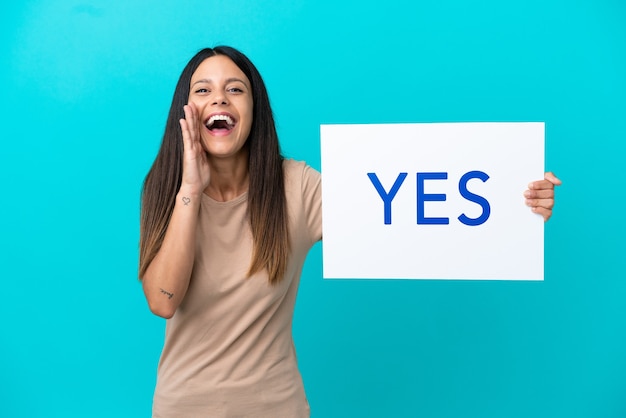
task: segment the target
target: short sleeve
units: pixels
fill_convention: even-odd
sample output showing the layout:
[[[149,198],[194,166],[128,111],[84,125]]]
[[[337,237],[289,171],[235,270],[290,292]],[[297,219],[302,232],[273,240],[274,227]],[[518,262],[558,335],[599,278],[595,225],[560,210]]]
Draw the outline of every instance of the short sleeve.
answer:
[[[303,171],[302,180],[302,194],[305,216],[309,232],[313,243],[322,239],[322,205],[321,174],[316,170],[305,164]]]

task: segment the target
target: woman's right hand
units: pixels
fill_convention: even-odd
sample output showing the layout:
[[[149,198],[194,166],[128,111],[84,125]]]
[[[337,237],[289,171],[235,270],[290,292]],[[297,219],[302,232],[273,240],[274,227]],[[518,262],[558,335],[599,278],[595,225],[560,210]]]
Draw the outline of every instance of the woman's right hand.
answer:
[[[191,192],[199,194],[203,192],[208,186],[210,179],[210,171],[208,162],[207,153],[202,145],[200,135],[201,123],[198,118],[198,112],[195,105],[190,102],[184,108],[185,118],[180,120],[184,151],[183,160],[183,171],[181,188],[188,188]]]

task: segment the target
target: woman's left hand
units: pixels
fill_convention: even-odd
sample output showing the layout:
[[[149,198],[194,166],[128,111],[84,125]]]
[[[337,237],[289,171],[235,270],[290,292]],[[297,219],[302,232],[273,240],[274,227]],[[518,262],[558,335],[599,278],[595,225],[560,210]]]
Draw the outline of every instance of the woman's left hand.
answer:
[[[545,223],[551,216],[554,203],[554,187],[562,184],[562,182],[551,172],[546,172],[543,180],[536,181],[529,184],[529,189],[524,192],[526,205],[530,207],[533,212],[542,215]]]

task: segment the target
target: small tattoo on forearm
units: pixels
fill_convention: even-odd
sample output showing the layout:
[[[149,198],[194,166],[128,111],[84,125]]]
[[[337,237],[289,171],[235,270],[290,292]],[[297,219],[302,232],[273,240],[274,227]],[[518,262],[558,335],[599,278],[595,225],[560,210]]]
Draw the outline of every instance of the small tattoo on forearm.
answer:
[[[190,202],[190,198],[186,197],[182,197],[182,200],[185,206],[187,206]]]
[[[168,297],[168,299],[170,299],[174,296],[173,293],[168,292],[161,288],[160,289],[161,293],[167,295]]]

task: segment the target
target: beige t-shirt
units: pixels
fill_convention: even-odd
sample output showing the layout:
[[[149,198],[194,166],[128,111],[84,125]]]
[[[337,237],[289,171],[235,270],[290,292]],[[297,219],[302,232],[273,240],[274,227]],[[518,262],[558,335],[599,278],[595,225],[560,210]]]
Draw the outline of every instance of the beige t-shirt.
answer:
[[[277,286],[270,285],[265,271],[246,278],[251,259],[253,245],[247,215],[247,193],[227,202],[218,202],[203,194],[199,217],[195,260],[189,288],[183,301],[166,325],[166,337],[159,365],[153,404],[153,417],[212,417],[296,418],[309,416],[309,409],[297,364],[292,335],[292,320],[296,296],[305,257],[312,245],[322,237],[320,173],[302,163],[287,159],[284,163],[291,249],[286,276]]]

